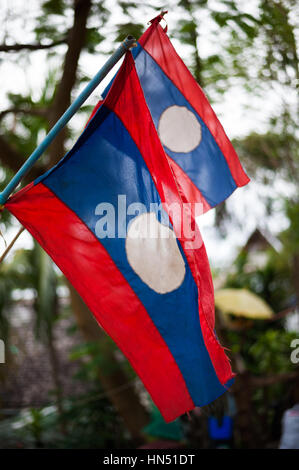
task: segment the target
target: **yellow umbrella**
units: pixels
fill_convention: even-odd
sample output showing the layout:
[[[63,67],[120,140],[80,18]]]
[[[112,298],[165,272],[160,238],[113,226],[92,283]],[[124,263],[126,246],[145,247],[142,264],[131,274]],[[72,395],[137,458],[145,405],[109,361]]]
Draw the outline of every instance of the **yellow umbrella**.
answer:
[[[268,319],[270,318],[275,314],[264,300],[255,294],[246,289],[228,288],[224,289],[221,289],[215,292],[215,305],[224,313],[244,317],[251,319]]]

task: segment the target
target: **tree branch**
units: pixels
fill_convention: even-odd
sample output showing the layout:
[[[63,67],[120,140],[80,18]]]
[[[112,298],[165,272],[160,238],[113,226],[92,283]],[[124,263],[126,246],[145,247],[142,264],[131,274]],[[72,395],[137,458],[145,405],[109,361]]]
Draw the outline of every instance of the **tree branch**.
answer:
[[[48,44],[43,44],[39,43],[33,44],[16,44],[10,45],[4,44],[0,44],[0,52],[17,52],[23,50],[29,50],[31,51],[40,50],[52,48],[65,43],[67,42],[67,37],[65,37],[61,39]]]
[[[296,371],[295,371],[266,376],[264,377],[251,377],[250,381],[250,385],[255,388],[269,386],[279,383],[290,381],[295,379],[298,378],[299,374],[299,370],[298,370]]]
[[[47,118],[48,110],[45,108],[22,108],[12,107],[0,112],[0,121],[8,114],[12,113],[13,114],[23,114],[36,116],[43,117]]]

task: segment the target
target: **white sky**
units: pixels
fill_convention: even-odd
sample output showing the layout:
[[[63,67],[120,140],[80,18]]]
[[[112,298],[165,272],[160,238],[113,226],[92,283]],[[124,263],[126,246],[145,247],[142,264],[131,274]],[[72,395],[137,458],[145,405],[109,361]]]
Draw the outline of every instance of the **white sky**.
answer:
[[[233,225],[226,239],[220,239],[213,225],[215,215],[213,210],[200,218],[199,225],[202,231],[210,261],[213,266],[223,266],[228,264],[236,254],[238,247],[244,243],[257,224],[276,233],[285,228],[286,222],[281,212],[281,208],[277,206],[277,215],[270,218],[266,218],[265,206],[262,199],[267,189],[252,181],[248,186],[237,190],[229,199],[229,206],[237,215],[240,223],[240,227]],[[243,88],[236,84],[227,91],[221,100],[216,102],[213,106],[229,137],[233,137],[245,135],[252,131],[261,132],[266,129],[267,118],[279,111],[282,101],[291,101],[297,98],[285,94],[283,90],[274,90],[270,89],[264,92],[263,96],[246,93]],[[12,54],[4,56],[6,60],[0,63],[0,111],[6,108],[7,104],[6,93],[27,93],[30,89],[34,100],[37,99],[43,87],[45,78],[49,70],[60,67],[56,59],[46,60],[46,52],[38,51],[30,54],[29,61],[20,54],[16,55]],[[37,9],[41,2],[37,0],[32,0],[26,3],[22,0],[2,0],[0,6],[0,22],[3,22],[3,17],[8,11],[13,20],[13,36],[16,42],[31,42],[32,36],[29,31]],[[213,35],[213,25],[207,16],[203,17],[202,13],[198,19],[200,27],[201,37],[199,47],[201,56],[205,57],[221,50],[221,37],[216,41]],[[92,55],[83,53],[80,60],[80,70],[92,77],[108,58],[99,53]],[[151,7],[137,1],[140,5],[140,14],[136,21],[143,22],[147,28],[146,22],[157,14]],[[289,195],[293,188],[287,186],[280,181],[276,181],[268,190],[279,195]],[[87,103],[96,104],[101,93],[115,71],[112,71],[89,99]],[[172,9],[167,16],[168,30],[171,35],[175,37],[175,21],[178,17],[177,9]],[[71,123],[74,129],[79,133],[86,118],[78,115],[73,118]],[[24,232],[16,244],[15,248],[30,246],[31,242],[30,236]],[[174,44],[180,54],[184,59],[188,59],[188,47],[181,45],[177,39],[173,39]],[[241,1],[242,8],[250,13],[255,13],[256,1]],[[107,34],[107,40],[102,46],[109,50],[111,46],[108,39],[113,37],[110,23],[100,32]],[[113,7],[113,24],[121,23],[123,19],[120,11]],[[8,243],[18,228],[5,235]],[[217,0],[211,0],[211,4],[217,5]],[[4,245],[0,239],[0,251]],[[0,34],[5,35],[5,28]],[[8,37],[7,42],[12,42]],[[75,90],[77,95],[80,90]],[[61,46],[63,52],[65,46]]]

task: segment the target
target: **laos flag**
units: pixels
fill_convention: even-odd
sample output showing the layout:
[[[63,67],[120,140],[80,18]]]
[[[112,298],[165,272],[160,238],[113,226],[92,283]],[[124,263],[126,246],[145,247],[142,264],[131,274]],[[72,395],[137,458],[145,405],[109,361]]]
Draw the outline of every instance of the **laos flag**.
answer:
[[[141,37],[138,42],[138,46],[133,51],[137,73],[150,111],[179,188],[189,201],[202,203],[202,213],[207,211],[225,200],[236,188],[247,184],[249,179],[243,170],[237,155],[221,124],[217,118],[204,93],[174,49],[166,33],[159,23],[163,16],[163,13],[151,21],[151,25]],[[104,98],[110,87],[111,83],[103,93]]]
[[[182,199],[144,98],[131,53],[128,52],[121,68],[102,105],[95,114],[74,146],[56,166],[10,198],[5,206],[28,230],[52,258],[84,300],[101,326],[117,344],[131,363],[166,420],[170,421],[195,407],[208,404],[226,391],[233,377],[229,361],[214,332],[214,308],[213,287],[206,252],[194,220],[187,224],[187,235],[180,227],[185,224],[176,220],[177,214],[185,214]]]

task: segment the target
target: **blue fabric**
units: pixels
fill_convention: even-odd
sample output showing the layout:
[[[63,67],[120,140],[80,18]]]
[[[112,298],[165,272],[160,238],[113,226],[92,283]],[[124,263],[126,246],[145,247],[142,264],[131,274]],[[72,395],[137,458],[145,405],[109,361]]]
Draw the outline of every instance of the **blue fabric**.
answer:
[[[116,115],[102,106],[72,149],[59,164],[39,180],[57,195],[69,208],[73,210],[96,236],[96,224],[100,217],[95,214],[95,207],[102,202],[112,203],[116,209],[119,194],[126,195],[128,204],[141,201],[150,211],[150,203],[161,203],[160,198],[150,173],[137,147],[122,123]],[[226,390],[219,382],[204,343],[199,320],[197,288],[181,246],[178,244],[185,263],[186,273],[183,283],[178,289],[166,294],[160,294],[148,287],[133,270],[128,262],[125,249],[125,238],[102,238],[98,241],[103,245],[142,303],[164,339],[181,371],[195,405],[202,406],[214,400]],[[128,223],[134,216],[127,216]]]
[[[218,419],[214,417],[209,417],[208,422],[209,434],[212,440],[228,440],[232,438],[233,430],[233,422],[232,418],[228,416],[224,416],[219,425],[218,420]]]

